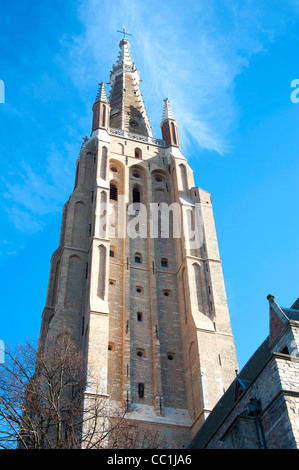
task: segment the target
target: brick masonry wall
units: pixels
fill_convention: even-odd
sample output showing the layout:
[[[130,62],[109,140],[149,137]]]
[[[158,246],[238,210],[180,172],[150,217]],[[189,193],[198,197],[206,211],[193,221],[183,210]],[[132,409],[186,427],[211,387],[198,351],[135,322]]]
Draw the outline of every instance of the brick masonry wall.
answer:
[[[272,449],[286,449],[297,448],[298,444],[298,395],[299,389],[298,385],[299,367],[298,361],[294,362],[282,355],[274,355],[263,370],[238,400],[223,424],[221,424],[216,433],[208,444],[206,448],[230,448],[230,440],[220,440],[233,422],[233,421],[243,414],[247,415],[246,408],[251,398],[256,398],[261,401],[262,411],[260,417],[261,422],[264,432],[267,448]],[[242,440],[246,439],[246,435],[240,434],[239,445],[235,440],[234,446],[242,445]]]
[[[128,398],[131,405],[132,419],[154,423],[168,435],[174,446],[181,447],[183,441],[187,445],[193,421],[193,434],[203,420],[207,412],[220,397],[227,382],[228,366],[234,365],[235,350],[231,333],[212,210],[208,193],[203,191],[204,204],[209,205],[204,216],[206,246],[190,251],[183,239],[150,238],[122,239],[112,233],[111,228],[118,229],[118,216],[127,221],[133,218],[127,214],[127,204],[131,203],[133,186],[139,185],[142,201],[149,209],[149,202],[181,202],[181,196],[194,197],[190,189],[194,184],[192,171],[183,158],[185,170],[180,169],[180,160],[170,161],[165,149],[144,143],[111,136],[103,142],[92,139],[81,150],[75,188],[66,207],[60,248],[53,257],[48,298],[57,298],[49,339],[51,345],[66,323],[85,352],[93,384],[91,392],[100,393],[121,404]],[[109,183],[112,179],[116,185],[123,205],[116,213],[116,221],[107,220],[108,233],[100,234],[100,208],[104,201],[109,202]],[[144,398],[138,396],[138,382],[145,385]],[[141,254],[142,263],[135,263],[135,253]],[[51,316],[50,305],[45,311],[46,322]],[[140,149],[142,158],[135,158],[135,147]],[[161,258],[167,258],[167,267],[162,267]],[[200,270],[195,276],[194,261],[198,264]],[[142,322],[137,319],[138,312],[142,314]],[[141,178],[132,177],[137,170]],[[144,290],[140,293],[135,290],[138,286]],[[110,249],[114,250],[114,256],[110,257]],[[203,324],[198,324],[200,314]],[[207,263],[201,258],[210,258]]]

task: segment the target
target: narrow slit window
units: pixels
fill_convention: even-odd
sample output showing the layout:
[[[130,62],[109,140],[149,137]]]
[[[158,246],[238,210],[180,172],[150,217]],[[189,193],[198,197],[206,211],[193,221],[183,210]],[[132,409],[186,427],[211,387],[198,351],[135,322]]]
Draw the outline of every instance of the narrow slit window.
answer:
[[[144,384],[142,383],[138,383],[138,392],[139,398],[143,398],[144,396]]]

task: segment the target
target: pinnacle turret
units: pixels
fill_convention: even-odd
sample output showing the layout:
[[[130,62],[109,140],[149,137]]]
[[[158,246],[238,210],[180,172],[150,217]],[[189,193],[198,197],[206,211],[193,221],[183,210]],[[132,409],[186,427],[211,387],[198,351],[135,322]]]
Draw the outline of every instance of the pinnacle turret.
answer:
[[[107,97],[105,87],[103,82],[99,83],[99,88],[93,107],[93,113],[92,132],[98,129],[103,129],[108,130],[109,126],[110,112],[110,106]]]
[[[168,98],[167,97],[164,101],[164,106],[162,116],[162,120],[161,122],[168,119],[175,120],[175,119],[170,103]]]
[[[171,108],[171,106],[169,101],[167,97],[164,101],[164,105],[161,124],[160,126],[162,131],[162,137],[165,142],[166,147],[180,147],[179,142],[177,123]]]
[[[95,103],[101,102],[106,103],[108,103],[108,99],[106,93],[104,82],[102,82],[99,84],[99,88],[95,101]]]

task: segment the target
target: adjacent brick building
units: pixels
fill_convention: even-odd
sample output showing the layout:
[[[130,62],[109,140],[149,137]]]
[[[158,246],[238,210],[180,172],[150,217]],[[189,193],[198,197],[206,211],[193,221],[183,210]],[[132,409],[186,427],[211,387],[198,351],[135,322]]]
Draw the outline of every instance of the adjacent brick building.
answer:
[[[281,308],[275,301],[273,296],[269,294],[270,315],[270,330],[269,335],[253,355],[232,383],[228,390],[219,401],[189,446],[190,448],[207,449],[299,449],[299,303],[299,299],[289,308]]]
[[[54,348],[60,335],[71,335],[86,359],[86,369],[92,379],[85,396],[102,396],[112,409],[116,403],[127,409],[126,419],[136,421],[158,431],[171,447],[181,448],[189,443],[234,378],[237,362],[227,303],[210,194],[194,184],[193,172],[180,148],[178,126],[168,99],[165,99],[161,125],[162,140],[153,136],[139,86],[140,78],[130,54],[128,41],[124,38],[120,43],[119,57],[110,74],[111,94],[108,98],[102,82],[93,107],[92,131],[90,137],[85,139],[78,159],[74,190],[64,207],[59,247],[52,256],[47,300],[42,319],[41,341],[49,352]],[[155,215],[157,224],[152,224]]]

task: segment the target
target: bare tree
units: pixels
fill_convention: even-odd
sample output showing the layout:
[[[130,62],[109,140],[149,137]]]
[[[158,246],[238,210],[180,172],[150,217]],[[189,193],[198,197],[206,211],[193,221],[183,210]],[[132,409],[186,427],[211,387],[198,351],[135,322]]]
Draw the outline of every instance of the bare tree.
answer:
[[[98,393],[87,393],[88,387],[88,378],[85,373],[85,363],[83,357],[69,338],[62,337],[59,343],[51,350],[51,354],[46,354],[42,346],[36,347],[33,342],[27,341],[23,344],[16,347],[14,351],[7,350],[4,363],[0,365],[0,448],[49,449],[69,449],[82,448],[89,449],[112,448],[158,448],[164,446],[157,432],[153,432],[137,423],[126,419],[126,413],[123,406],[113,410],[113,416],[110,416],[108,400]]]

